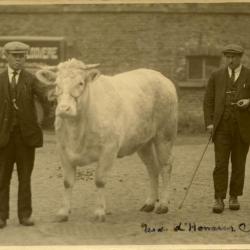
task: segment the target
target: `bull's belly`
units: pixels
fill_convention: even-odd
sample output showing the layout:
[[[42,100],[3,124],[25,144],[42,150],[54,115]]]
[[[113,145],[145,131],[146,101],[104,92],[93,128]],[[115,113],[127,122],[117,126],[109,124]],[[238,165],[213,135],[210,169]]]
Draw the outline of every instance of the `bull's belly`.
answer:
[[[130,155],[134,153],[140,148],[144,145],[151,140],[152,136],[147,136],[149,137],[144,138],[144,140],[137,141],[132,139],[128,142],[124,143],[120,148],[117,155],[118,158],[122,158],[122,157]]]
[[[117,155],[118,158],[122,158],[122,157],[130,155],[136,152],[142,145],[135,145],[131,146],[131,145],[126,147],[122,147],[119,151]]]
[[[123,131],[124,136],[120,146],[120,148],[118,152],[117,157],[121,158],[122,157],[133,154],[134,153],[141,147],[147,143],[155,136],[156,132],[156,126],[154,123],[146,122],[142,122],[137,124],[135,123],[130,125],[129,127],[134,129],[130,130]]]
[[[147,126],[143,127],[141,124],[140,129],[134,129],[131,133],[131,130],[127,130],[122,132],[118,137],[114,136],[107,137],[106,139],[111,141],[102,141],[101,143],[99,138],[91,138],[91,140],[87,140],[82,144],[76,144],[76,142],[70,140],[62,141],[58,138],[61,156],[72,165],[77,166],[83,166],[99,161],[100,157],[104,152],[114,154],[119,158],[130,155],[134,153],[141,147],[153,138],[155,134],[155,126]],[[105,150],[106,146],[111,147],[109,146],[113,144],[112,151],[113,152]],[[123,139],[118,144],[119,137]]]

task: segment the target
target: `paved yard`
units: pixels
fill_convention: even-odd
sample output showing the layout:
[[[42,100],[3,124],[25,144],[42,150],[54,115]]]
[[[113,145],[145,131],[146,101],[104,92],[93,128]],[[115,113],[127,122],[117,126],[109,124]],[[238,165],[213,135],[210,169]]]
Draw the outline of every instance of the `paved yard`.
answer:
[[[94,164],[77,170],[77,180],[73,194],[73,209],[69,221],[65,223],[57,223],[54,216],[61,203],[61,197],[63,188],[61,170],[55,146],[55,138],[53,133],[45,133],[45,146],[37,151],[36,163],[32,178],[34,215],[36,226],[29,228],[24,228],[18,224],[16,212],[17,178],[16,173],[13,174],[11,190],[11,199],[10,204],[11,208],[10,219],[6,228],[0,231],[0,245],[95,245],[160,244],[250,244],[250,163],[248,159],[246,174],[245,191],[244,195],[240,200],[242,207],[240,211],[229,211],[228,206],[223,214],[217,215],[211,212],[213,201],[213,185],[212,181],[213,161],[213,144],[210,145],[197,174],[183,208],[179,211],[178,207],[185,193],[186,188],[207,141],[207,136],[179,136],[174,151],[175,161],[172,179],[172,189],[170,211],[167,215],[148,214],[138,211],[143,204],[148,186],[148,177],[144,167],[137,155],[130,156],[116,161],[112,172],[108,179],[107,192],[107,200],[110,213],[105,223],[98,223],[93,220],[93,210],[95,206],[95,189],[93,178],[95,169]],[[208,227],[215,230],[206,231]]]

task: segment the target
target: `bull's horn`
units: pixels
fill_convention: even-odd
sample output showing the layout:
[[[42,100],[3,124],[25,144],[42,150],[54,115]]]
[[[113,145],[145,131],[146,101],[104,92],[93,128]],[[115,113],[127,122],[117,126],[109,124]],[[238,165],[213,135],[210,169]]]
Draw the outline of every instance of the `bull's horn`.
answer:
[[[37,79],[43,83],[49,86],[51,86],[55,85],[56,75],[57,74],[49,70],[43,69],[42,70],[38,70],[35,75],[36,75]]]
[[[100,64],[88,64],[84,66],[84,69],[90,69],[98,67]]]
[[[53,72],[57,72],[58,71],[58,67],[56,66],[45,66],[47,67],[43,67],[43,69],[48,70]]]

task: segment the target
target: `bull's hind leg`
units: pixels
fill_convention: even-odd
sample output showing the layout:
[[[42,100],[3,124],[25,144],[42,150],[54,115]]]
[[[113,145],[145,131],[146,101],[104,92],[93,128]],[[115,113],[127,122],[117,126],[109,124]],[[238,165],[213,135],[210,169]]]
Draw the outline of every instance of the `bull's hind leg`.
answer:
[[[72,190],[74,185],[75,179],[75,177],[76,167],[72,166],[65,158],[66,157],[61,156],[62,167],[63,171],[64,185],[63,204],[57,214],[57,221],[62,222],[67,221],[70,213],[72,211],[71,210]]]
[[[167,141],[165,140],[158,140],[155,145],[156,151],[157,156],[160,167],[161,165],[161,170],[160,175],[161,173],[163,183],[162,186],[162,193],[160,199],[158,208],[156,209],[156,213],[160,213],[159,214],[168,212],[169,199],[170,191],[170,181],[172,169],[173,158],[172,154],[173,142],[172,140]]]
[[[141,209],[141,211],[149,212],[153,211],[155,207],[155,203],[156,203],[158,199],[158,195],[159,175],[159,171],[155,156],[155,154],[152,142],[150,142],[141,148],[140,148],[137,153],[146,166],[147,168],[150,180],[150,191],[145,203],[145,204]]]

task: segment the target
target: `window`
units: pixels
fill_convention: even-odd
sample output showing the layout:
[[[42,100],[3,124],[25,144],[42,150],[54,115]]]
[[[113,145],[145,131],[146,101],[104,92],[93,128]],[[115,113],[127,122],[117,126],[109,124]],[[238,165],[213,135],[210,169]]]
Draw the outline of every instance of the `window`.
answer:
[[[188,76],[187,76],[189,80],[197,80],[206,79],[209,77],[213,70],[214,70],[220,66],[220,59],[222,59],[218,56],[196,55],[194,56],[187,56],[187,65],[188,69],[187,70]]]

